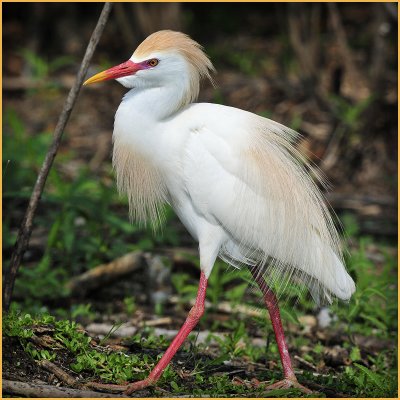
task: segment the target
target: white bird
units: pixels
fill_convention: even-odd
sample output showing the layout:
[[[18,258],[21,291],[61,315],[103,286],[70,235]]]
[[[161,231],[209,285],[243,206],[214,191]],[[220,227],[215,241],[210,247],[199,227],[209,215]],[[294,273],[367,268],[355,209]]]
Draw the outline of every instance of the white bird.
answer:
[[[218,257],[237,267],[248,266],[262,291],[270,315],[282,362],[284,379],[269,388],[298,387],[307,391],[296,379],[285,340],[276,296],[269,286],[283,287],[290,279],[304,283],[315,297],[330,302],[332,295],[347,301],[355,290],[355,285],[344,266],[338,235],[321,193],[310,175],[310,167],[292,144],[298,133],[276,122],[239,109],[216,104],[194,102],[198,97],[201,78],[211,78],[214,67],[199,44],[183,33],[165,30],[151,34],[141,43],[128,61],[98,74],[87,80],[85,84],[114,79],[130,90],[124,97],[116,113],[113,136],[113,161],[119,191],[128,195],[131,216],[137,221],[159,225],[163,217],[163,204],[170,204],[186,228],[199,244],[201,274],[196,301],[180,331],[158,363],[145,380],[129,384],[126,388],[127,394],[155,383],[187,336],[196,325],[203,313],[208,278]]]

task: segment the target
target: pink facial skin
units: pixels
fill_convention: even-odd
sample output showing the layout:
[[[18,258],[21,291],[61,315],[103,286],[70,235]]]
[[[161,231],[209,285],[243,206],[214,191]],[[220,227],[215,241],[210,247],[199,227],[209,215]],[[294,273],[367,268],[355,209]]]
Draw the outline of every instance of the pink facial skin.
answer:
[[[158,60],[154,59],[150,59],[139,63],[135,63],[130,60],[108,69],[95,75],[87,80],[84,84],[86,85],[88,84],[120,78],[127,76],[134,75],[137,71],[152,68],[158,64]],[[152,65],[155,61],[156,65]]]

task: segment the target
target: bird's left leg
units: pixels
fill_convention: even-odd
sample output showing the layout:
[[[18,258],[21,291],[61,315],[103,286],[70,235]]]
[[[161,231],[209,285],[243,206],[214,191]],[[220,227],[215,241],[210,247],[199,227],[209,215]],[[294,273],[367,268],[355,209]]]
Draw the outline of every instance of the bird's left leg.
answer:
[[[253,277],[262,291],[265,303],[269,313],[280,355],[284,375],[284,379],[267,387],[267,389],[291,388],[290,387],[298,388],[306,393],[312,393],[312,391],[300,384],[297,379],[293,369],[287,345],[285,339],[284,332],[281,320],[279,308],[277,299],[271,288],[267,284],[260,270],[256,268],[250,268]]]

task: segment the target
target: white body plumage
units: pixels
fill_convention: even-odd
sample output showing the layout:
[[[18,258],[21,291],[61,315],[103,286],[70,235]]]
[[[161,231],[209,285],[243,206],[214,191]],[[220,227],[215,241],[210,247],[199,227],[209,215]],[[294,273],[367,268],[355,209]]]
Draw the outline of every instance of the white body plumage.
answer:
[[[284,379],[269,386],[270,389],[296,387],[310,394],[310,390],[299,384],[293,370],[281,323],[277,298],[269,286],[284,288],[289,278],[306,284],[315,298],[330,301],[332,295],[347,301],[355,290],[355,284],[344,268],[337,232],[319,189],[310,176],[311,169],[293,145],[297,133],[273,121],[239,109],[209,103],[192,103],[198,97],[200,78],[210,76],[213,66],[198,44],[182,32],[160,31],[149,36],[136,50],[130,60],[100,73],[85,82],[90,83],[111,79],[116,79],[131,90],[126,94],[116,114],[113,137],[113,161],[119,190],[128,195],[131,217],[140,222],[149,222],[156,226],[162,218],[163,205],[168,202],[174,209],[182,222],[199,244],[201,273],[196,301],[181,329],[165,353],[146,379],[131,384],[125,389],[128,394],[153,384],[157,381],[179,347],[197,323],[203,312],[208,278],[218,256],[235,266],[247,265],[261,290],[270,316],[282,362]]]
[[[218,255],[235,265],[242,263],[252,264],[258,262],[265,263],[265,270],[277,279],[294,274],[310,287],[316,296],[329,299],[331,293],[346,301],[354,291],[354,283],[343,266],[338,245],[337,234],[317,188],[307,174],[290,142],[295,133],[275,122],[235,108],[205,103],[191,104],[175,111],[173,102],[178,103],[181,95],[172,81],[170,87],[134,88],[124,98],[116,114],[114,133],[114,164],[121,177],[126,176],[126,169],[135,170],[142,178],[133,177],[129,183],[120,181],[120,189],[131,195],[137,192],[137,197],[131,198],[133,210],[142,210],[139,219],[156,219],[163,201],[170,202],[182,222],[195,239],[199,241],[201,267],[208,278]],[[120,153],[129,152],[131,160],[142,159],[141,166],[120,163]],[[154,173],[145,173],[146,168]],[[142,179],[149,176],[148,182]]]
[[[331,293],[344,300],[349,299],[356,286],[344,267],[337,232],[319,189],[310,176],[310,168],[292,144],[297,133],[273,121],[242,110],[215,104],[192,103],[198,96],[201,77],[210,77],[213,66],[198,44],[183,33],[161,30],[149,36],[136,50],[130,60],[92,77],[87,83],[114,78],[131,90],[125,96],[115,116],[113,164],[116,170],[118,189],[128,194],[132,218],[142,222],[150,221],[155,226],[162,217],[162,205],[169,202],[187,229],[199,243],[201,269],[208,278],[218,255],[236,267],[242,264],[262,266],[259,270],[269,276],[269,280],[278,282],[293,278],[307,284],[315,298],[331,301]]]

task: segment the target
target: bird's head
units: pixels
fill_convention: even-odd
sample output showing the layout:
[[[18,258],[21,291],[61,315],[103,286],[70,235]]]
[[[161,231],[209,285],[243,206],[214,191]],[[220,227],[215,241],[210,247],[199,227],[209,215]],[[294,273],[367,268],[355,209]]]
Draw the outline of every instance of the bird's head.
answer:
[[[127,88],[143,88],[160,87],[174,85],[185,88],[184,102],[188,103],[196,99],[199,93],[200,81],[204,77],[212,81],[211,74],[214,70],[213,65],[198,43],[184,33],[167,30],[163,30],[154,33],[147,37],[137,48],[129,60],[121,64],[99,73],[88,79],[83,85],[114,79]]]

